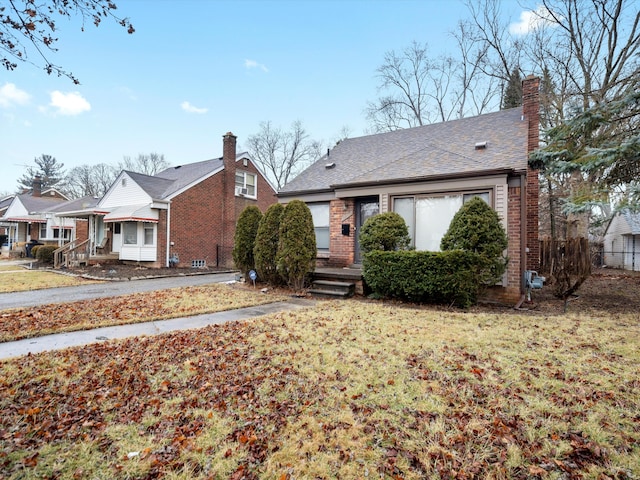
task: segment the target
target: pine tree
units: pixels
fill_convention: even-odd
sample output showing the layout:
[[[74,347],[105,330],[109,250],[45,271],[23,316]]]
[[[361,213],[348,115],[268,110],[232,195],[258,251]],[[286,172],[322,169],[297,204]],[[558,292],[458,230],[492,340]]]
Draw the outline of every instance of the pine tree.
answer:
[[[514,108],[522,105],[522,79],[519,72],[519,68],[515,67],[512,71],[509,77],[502,99],[502,109]]]
[[[65,174],[63,168],[65,164],[58,163],[56,159],[50,155],[42,154],[41,156],[34,159],[36,167],[31,166],[27,167],[27,171],[18,181],[20,190],[32,188],[35,177],[40,177],[42,184],[42,189],[55,188],[63,191]]]

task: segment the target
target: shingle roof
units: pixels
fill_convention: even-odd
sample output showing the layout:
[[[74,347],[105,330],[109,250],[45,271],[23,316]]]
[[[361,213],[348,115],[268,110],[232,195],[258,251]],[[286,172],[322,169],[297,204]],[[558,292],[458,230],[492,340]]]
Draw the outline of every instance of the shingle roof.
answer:
[[[621,213],[625,218],[631,230],[628,234],[635,235],[640,235],[640,213],[633,213],[628,210],[623,210]]]
[[[57,197],[51,197],[33,196],[30,194],[22,194],[17,196],[29,213],[39,213],[44,212],[55,206],[65,203],[68,200]]]
[[[522,119],[522,108],[515,108],[484,115],[390,132],[343,140],[324,156],[309,167],[283,188],[279,193],[285,194],[329,190],[337,187],[358,184],[373,184],[383,182],[403,181],[428,177],[453,176],[499,170],[525,171],[527,166],[527,121]],[[486,149],[476,149],[475,145],[486,141]]]

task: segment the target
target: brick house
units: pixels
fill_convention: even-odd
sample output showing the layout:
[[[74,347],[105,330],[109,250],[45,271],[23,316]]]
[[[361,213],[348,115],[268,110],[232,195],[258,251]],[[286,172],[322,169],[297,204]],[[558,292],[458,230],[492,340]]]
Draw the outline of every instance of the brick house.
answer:
[[[390,132],[343,140],[278,192],[279,201],[284,204],[293,199],[303,200],[312,211],[318,248],[317,267],[345,267],[361,263],[361,253],[357,239],[360,228],[369,217],[378,213],[394,211],[400,214],[408,225],[413,246],[419,250],[437,250],[453,216],[468,199],[478,195],[496,210],[508,235],[508,267],[500,288],[494,290],[493,294],[506,301],[517,301],[524,291],[523,274],[526,269],[537,270],[539,261],[538,224],[538,175],[528,167],[528,154],[539,145],[539,78],[529,77],[523,81],[523,106],[473,117]]]
[[[177,266],[186,267],[233,267],[232,253],[236,220],[247,205],[256,205],[263,211],[276,200],[274,189],[245,152],[236,156],[236,137],[230,132],[223,136],[223,157],[171,167],[153,176],[123,170],[103,197],[94,205],[87,208],[69,209],[58,215],[88,219],[88,262],[105,261],[109,256],[128,263],[132,262],[151,267]]]

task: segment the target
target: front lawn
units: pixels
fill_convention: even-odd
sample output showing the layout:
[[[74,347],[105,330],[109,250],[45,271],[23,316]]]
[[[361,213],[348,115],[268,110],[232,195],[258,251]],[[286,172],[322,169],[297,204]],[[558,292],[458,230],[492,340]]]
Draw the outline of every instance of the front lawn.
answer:
[[[170,289],[67,303],[54,304],[14,309],[0,310],[0,342],[10,341],[56,333],[84,330],[107,326],[129,324],[231,310],[284,300],[288,297],[280,295],[263,295],[247,289],[236,288],[223,284],[211,284],[209,285]]]
[[[96,283],[96,280],[89,280],[79,277],[64,275],[42,270],[26,270],[19,266],[11,266],[5,265],[0,267],[0,293],[23,291],[69,286],[73,286],[92,283]]]
[[[368,478],[409,479],[440,478],[640,478],[640,329],[637,314],[628,313],[555,316],[446,311],[351,301],[320,303],[313,308],[197,330],[109,342],[0,362],[0,477],[15,479],[44,478],[239,478],[300,479]]]

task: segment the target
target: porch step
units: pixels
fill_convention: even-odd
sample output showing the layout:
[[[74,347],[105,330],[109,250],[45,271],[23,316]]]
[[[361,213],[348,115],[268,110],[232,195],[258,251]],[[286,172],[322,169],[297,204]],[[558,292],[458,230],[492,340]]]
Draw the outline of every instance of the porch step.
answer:
[[[312,288],[307,292],[315,297],[332,298],[348,298],[354,295],[355,291],[355,283],[347,282],[324,280],[314,280],[312,284]]]

